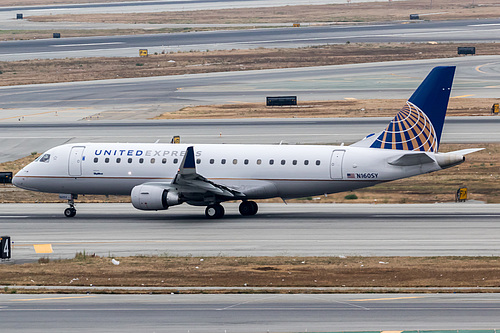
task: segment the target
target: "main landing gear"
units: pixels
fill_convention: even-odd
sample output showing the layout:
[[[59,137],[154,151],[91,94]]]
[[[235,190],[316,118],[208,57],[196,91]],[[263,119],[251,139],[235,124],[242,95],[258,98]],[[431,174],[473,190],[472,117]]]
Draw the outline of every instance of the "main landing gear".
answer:
[[[65,217],[73,217],[75,216],[77,211],[76,212],[75,204],[74,200],[77,199],[77,195],[70,195],[68,199],[68,204],[70,207],[65,209],[64,212]]]
[[[210,219],[216,219],[221,218],[224,216],[225,212],[224,207],[218,203],[216,204],[212,204],[207,206],[205,212],[206,217]]]
[[[253,201],[242,201],[242,202],[239,207],[239,211],[242,216],[251,216],[256,214],[258,210],[258,204]]]
[[[223,217],[225,213],[224,207],[219,203],[215,203],[217,204],[212,204],[207,206],[205,212],[206,217],[210,219],[218,219]],[[258,204],[253,201],[243,201],[239,207],[239,211],[242,216],[251,216],[256,214],[258,210]]]

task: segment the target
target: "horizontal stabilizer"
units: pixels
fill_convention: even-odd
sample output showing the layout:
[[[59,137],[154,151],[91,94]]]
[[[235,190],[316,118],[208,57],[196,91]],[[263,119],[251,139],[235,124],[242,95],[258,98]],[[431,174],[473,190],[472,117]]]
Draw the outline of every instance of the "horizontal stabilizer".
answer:
[[[465,155],[479,151],[486,149],[484,148],[472,148],[468,149],[464,149],[456,151],[448,152],[451,154],[461,155]]]
[[[426,154],[427,153],[421,152],[423,153],[411,153],[405,154],[401,156],[394,160],[388,162],[389,164],[399,166],[408,166],[425,164],[434,162],[434,159],[433,159]]]
[[[476,152],[485,149],[483,148],[469,148],[471,149],[466,149],[445,153],[441,153],[435,154],[436,161],[441,168],[445,169],[459,164],[465,162],[465,157],[464,155]]]

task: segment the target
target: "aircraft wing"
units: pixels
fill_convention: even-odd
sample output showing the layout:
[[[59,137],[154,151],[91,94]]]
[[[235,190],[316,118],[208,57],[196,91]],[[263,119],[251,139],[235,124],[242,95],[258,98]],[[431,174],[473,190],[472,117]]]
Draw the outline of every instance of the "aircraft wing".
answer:
[[[210,193],[214,195],[237,199],[246,197],[244,196],[246,195],[236,190],[209,180],[197,173],[197,172],[193,145],[187,148],[187,149],[180,167],[172,182],[172,183],[182,195]]]

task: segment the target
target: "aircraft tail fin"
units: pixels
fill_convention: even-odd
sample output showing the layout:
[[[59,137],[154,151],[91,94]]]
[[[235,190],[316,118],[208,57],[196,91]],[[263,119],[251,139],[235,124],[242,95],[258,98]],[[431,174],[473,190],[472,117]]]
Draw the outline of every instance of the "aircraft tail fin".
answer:
[[[390,123],[385,130],[378,134],[367,138],[354,145],[356,146],[367,146],[374,148],[432,152],[438,151],[453,79],[455,71],[455,66],[441,66],[433,68],[424,80],[411,96],[404,106]]]

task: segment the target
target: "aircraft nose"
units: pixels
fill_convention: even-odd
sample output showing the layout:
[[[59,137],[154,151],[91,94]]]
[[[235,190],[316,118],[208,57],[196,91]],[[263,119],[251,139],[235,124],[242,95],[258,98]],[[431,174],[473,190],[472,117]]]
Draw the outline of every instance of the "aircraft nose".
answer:
[[[20,177],[18,172],[12,179],[12,184],[16,186],[17,187],[21,187],[23,183],[21,175]]]
[[[31,189],[26,185],[28,185],[25,177],[21,174],[25,172],[24,169],[20,171],[13,177],[12,182],[12,184],[16,186],[17,187],[25,189]]]
[[[12,184],[16,186],[18,186],[19,180],[17,176],[17,173],[12,179]]]

